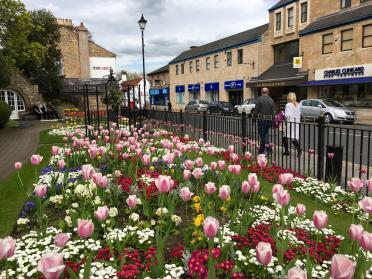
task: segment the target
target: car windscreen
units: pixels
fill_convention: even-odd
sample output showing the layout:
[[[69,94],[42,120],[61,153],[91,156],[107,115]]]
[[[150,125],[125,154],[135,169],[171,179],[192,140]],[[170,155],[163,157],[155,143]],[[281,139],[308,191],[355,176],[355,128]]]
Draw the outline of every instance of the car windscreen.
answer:
[[[324,104],[328,105],[326,106],[337,107],[344,107],[344,105],[339,102],[338,102],[334,100],[323,100]]]

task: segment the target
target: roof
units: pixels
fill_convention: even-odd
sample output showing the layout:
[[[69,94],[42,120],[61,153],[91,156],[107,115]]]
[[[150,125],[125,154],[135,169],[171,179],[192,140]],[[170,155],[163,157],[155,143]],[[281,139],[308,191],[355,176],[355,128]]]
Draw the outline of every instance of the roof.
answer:
[[[138,79],[128,80],[121,83],[122,86],[131,85],[137,85],[141,82],[143,78],[136,78]]]
[[[148,75],[153,75],[164,72],[169,72],[169,64],[163,66],[162,67],[155,70],[149,73]]]
[[[330,15],[319,18],[311,23],[304,29],[299,33],[302,36],[334,28],[364,20],[372,18],[372,2],[367,4],[358,6],[354,8],[350,8]]]
[[[269,9],[270,12],[274,10],[282,7],[292,3],[295,2],[299,1],[297,0],[280,0],[280,1]]]
[[[190,50],[185,51],[172,60],[170,64],[198,57],[230,48],[235,47],[241,45],[259,42],[262,34],[268,30],[270,24],[266,24],[237,34],[212,42],[198,47],[188,49]]]
[[[118,56],[114,53],[110,51],[99,45],[95,42],[91,40],[88,40],[90,45],[93,45],[99,48],[108,54],[114,57]]]

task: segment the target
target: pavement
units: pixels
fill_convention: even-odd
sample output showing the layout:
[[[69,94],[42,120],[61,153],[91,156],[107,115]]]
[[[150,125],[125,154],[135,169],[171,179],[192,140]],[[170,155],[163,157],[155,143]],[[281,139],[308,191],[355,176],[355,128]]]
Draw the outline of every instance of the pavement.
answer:
[[[39,143],[39,135],[40,131],[44,130],[50,127],[52,123],[48,122],[43,122],[36,120],[30,120],[28,121],[19,121],[19,127],[15,128],[8,128],[0,129],[0,152],[1,156],[0,165],[0,181],[4,180],[7,177],[14,172],[14,163],[18,161],[24,163],[28,162],[30,160],[30,156],[36,151]]]

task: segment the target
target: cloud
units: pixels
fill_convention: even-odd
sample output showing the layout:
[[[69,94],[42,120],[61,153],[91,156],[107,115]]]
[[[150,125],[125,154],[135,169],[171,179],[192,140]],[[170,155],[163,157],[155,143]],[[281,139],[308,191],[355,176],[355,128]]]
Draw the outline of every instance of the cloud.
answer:
[[[57,18],[71,18],[76,25],[83,21],[85,25],[91,32],[96,43],[116,53],[118,70],[125,68],[131,70],[138,71],[142,70],[141,33],[137,23],[142,13],[148,21],[145,31],[145,48],[146,62],[148,70],[152,70],[163,65],[180,53],[186,50],[192,45],[201,45],[257,26],[268,22],[268,14],[267,9],[274,5],[278,0],[155,0],[127,0],[123,1],[111,0],[23,0],[28,9],[36,9],[45,8],[51,10]]]

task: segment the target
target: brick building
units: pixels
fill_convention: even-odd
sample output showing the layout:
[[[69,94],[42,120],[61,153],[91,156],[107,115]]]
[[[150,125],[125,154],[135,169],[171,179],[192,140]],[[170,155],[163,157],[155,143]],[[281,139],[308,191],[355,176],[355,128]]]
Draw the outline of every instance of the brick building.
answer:
[[[170,82],[169,69],[169,65],[166,65],[162,67],[151,72],[147,75],[152,86],[151,87],[149,92],[151,105],[157,108],[163,108],[168,105],[169,97],[169,90]]]

